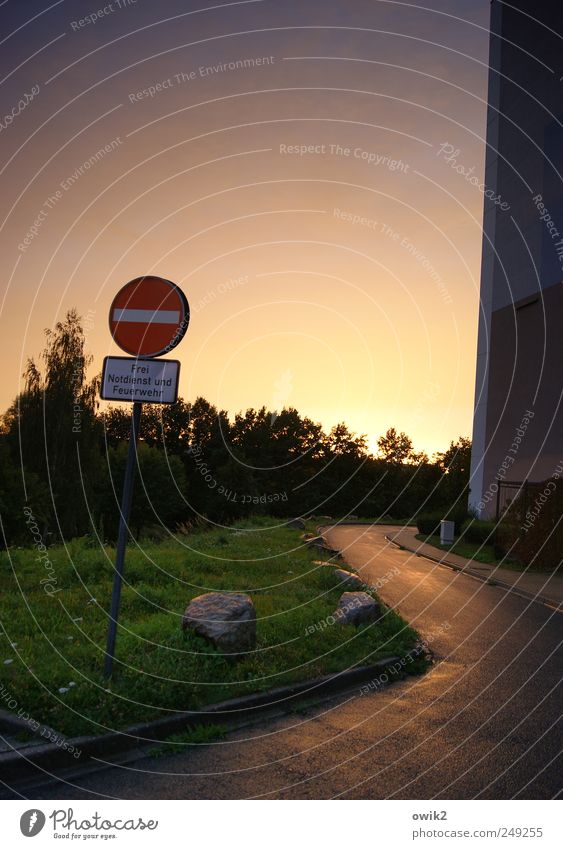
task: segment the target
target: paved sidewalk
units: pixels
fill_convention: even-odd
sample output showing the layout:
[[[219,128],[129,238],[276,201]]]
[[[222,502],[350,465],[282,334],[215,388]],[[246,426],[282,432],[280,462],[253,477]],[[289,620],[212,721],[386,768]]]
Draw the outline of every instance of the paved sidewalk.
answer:
[[[470,574],[485,581],[507,587],[529,597],[533,597],[557,607],[563,607],[563,574],[543,572],[519,571],[482,563],[448,552],[416,539],[417,529],[413,527],[407,527],[395,532],[388,533],[388,538],[402,547],[432,560]]]

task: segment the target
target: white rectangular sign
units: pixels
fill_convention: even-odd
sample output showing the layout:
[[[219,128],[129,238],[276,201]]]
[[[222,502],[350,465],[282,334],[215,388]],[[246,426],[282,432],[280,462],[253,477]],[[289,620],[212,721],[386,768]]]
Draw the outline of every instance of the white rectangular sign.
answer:
[[[104,400],[169,404],[174,403],[177,399],[180,364],[179,360],[164,360],[140,359],[128,357],[105,357],[104,362],[102,376],[101,396]]]

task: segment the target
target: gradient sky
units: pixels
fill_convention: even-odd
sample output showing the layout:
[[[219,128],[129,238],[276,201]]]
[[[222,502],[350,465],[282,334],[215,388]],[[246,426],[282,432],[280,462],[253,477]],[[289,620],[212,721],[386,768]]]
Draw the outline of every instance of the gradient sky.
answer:
[[[341,420],[368,436],[371,448],[390,425],[409,432],[418,450],[438,451],[458,436],[471,434],[483,199],[480,190],[452,168],[439,148],[446,143],[458,151],[457,162],[481,176],[484,164],[489,0],[399,3],[388,0],[257,0],[235,3],[120,1],[61,0],[57,2],[0,2],[2,62],[0,112],[3,283],[1,351],[3,370],[0,404],[3,410],[19,391],[25,359],[42,351],[43,333],[75,305],[86,321],[88,347],[98,372],[106,353],[120,353],[110,338],[106,316],[114,294],[126,281],[148,272],[181,284],[193,308],[190,329],[175,354],[182,362],[180,393],[188,400],[200,394],[232,414],[249,406],[292,406],[328,427]],[[303,156],[287,150],[290,146],[315,146]],[[103,149],[91,168],[80,167]],[[138,93],[164,83],[154,95]],[[249,67],[223,67],[244,60]],[[86,17],[106,9],[96,22]]]

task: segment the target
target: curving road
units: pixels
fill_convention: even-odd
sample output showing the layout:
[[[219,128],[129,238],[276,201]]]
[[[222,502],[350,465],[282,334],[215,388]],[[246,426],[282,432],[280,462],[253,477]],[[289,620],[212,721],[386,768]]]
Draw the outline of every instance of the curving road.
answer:
[[[344,526],[327,531],[326,537],[369,582],[384,581],[379,593],[385,602],[394,607],[430,642],[437,662],[428,674],[363,695],[356,691],[307,712],[265,722],[230,735],[227,740],[181,755],[141,760],[29,794],[34,798],[74,798],[107,797],[150,799],[327,798],[468,799],[552,798],[561,790],[561,694],[560,690],[562,614],[401,550],[385,541],[386,527]]]

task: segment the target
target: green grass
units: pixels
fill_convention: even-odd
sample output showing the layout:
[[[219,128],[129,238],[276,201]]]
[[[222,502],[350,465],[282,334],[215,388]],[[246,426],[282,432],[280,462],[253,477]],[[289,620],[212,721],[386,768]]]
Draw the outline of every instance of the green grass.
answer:
[[[408,522],[404,520],[398,520],[387,518],[366,518],[350,519],[334,517],[328,519],[325,517],[311,517],[305,520],[306,532],[313,533],[317,533],[317,528],[329,526],[334,524],[350,522],[363,525],[385,525],[394,524],[402,526],[415,526],[415,521]]]
[[[282,527],[268,530],[276,521],[262,518],[247,522],[240,529],[200,532],[159,543],[131,544],[127,552],[114,673],[109,684],[102,673],[115,550],[110,547],[100,547],[84,539],[48,549],[50,578],[56,593],[49,595],[43,587],[47,569],[35,550],[12,549],[0,555],[1,596],[0,601],[0,680],[3,710],[10,698],[33,719],[67,734],[98,733],[187,710],[191,710],[236,696],[264,690],[406,652],[417,636],[393,611],[387,611],[380,623],[361,629],[336,624],[320,630],[306,630],[334,612],[342,590],[328,567],[314,565],[319,551],[303,546],[300,532]],[[190,599],[207,591],[245,591],[253,597],[258,619],[258,649],[237,661],[222,656],[199,636],[182,634],[181,617]]]
[[[417,534],[416,539],[434,546],[443,551],[447,551],[474,561],[493,566],[515,570],[522,571],[525,567],[512,560],[496,557],[494,547],[491,545],[472,543],[457,539],[452,545],[441,545],[439,535],[426,536],[425,534]]]
[[[208,744],[224,738],[227,732],[227,727],[211,723],[194,727],[189,727],[180,733],[169,736],[162,745],[150,748],[147,753],[151,757],[156,757],[184,752],[192,746],[200,746]]]

